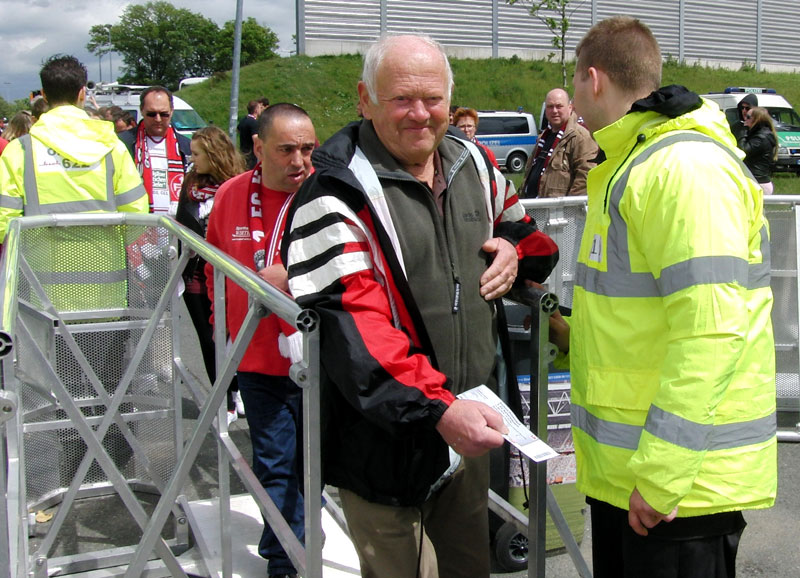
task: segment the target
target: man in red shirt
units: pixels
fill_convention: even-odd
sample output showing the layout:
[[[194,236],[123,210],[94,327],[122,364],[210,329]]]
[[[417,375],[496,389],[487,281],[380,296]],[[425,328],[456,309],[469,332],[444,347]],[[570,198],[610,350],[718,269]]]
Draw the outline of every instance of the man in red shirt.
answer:
[[[305,111],[293,104],[281,103],[270,107],[259,117],[258,136],[254,141],[254,152],[260,162],[254,168],[225,182],[218,191],[208,224],[207,240],[259,274],[264,279],[280,289],[288,291],[287,272],[280,258],[279,250],[287,213],[294,195],[312,171],[311,156],[316,140],[313,124]],[[296,340],[300,334],[272,313],[262,320],[238,368],[238,383],[245,406],[252,439],[254,472],[299,539],[303,542],[304,534],[300,436],[301,391],[288,376],[290,361],[287,351],[299,348]],[[259,546],[260,556],[269,559],[269,576],[295,575],[295,569],[269,526],[265,526]],[[231,339],[235,339],[244,319],[248,305],[248,294],[229,280],[226,285],[227,323]],[[213,267],[206,265],[209,293],[213,303]]]

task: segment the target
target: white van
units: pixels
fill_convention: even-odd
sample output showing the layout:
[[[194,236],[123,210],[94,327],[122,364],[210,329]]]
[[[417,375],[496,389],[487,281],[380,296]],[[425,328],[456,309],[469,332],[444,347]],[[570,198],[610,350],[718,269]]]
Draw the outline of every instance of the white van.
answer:
[[[759,106],[767,109],[774,122],[774,126],[778,137],[778,157],[775,168],[776,171],[793,172],[800,175],[800,117],[787,100],[773,89],[767,88],[741,87],[726,87],[723,92],[700,95],[705,99],[715,102],[726,115],[729,124],[733,125],[739,120],[737,106],[746,94],[756,94]]]
[[[118,106],[131,113],[138,123],[140,111],[140,94],[148,86],[138,85],[125,85],[113,83],[94,84],[94,88],[90,88],[88,93],[93,95],[98,107]],[[197,130],[208,125],[203,119],[185,100],[173,95],[173,102],[174,110],[171,122],[177,132],[189,138]]]
[[[498,164],[509,172],[518,173],[523,171],[536,143],[538,133],[534,116],[528,113],[509,111],[478,111],[479,121],[475,136],[480,143],[490,148],[495,155]]]

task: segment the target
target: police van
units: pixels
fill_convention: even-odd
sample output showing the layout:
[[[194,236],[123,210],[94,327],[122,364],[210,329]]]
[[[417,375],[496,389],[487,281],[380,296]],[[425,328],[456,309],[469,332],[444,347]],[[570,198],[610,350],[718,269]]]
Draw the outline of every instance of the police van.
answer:
[[[129,85],[114,83],[98,83],[88,89],[88,94],[93,96],[98,107],[108,107],[116,105],[131,113],[134,118],[138,123],[140,112],[140,93],[148,87],[141,85]],[[173,95],[173,102],[174,110],[171,121],[172,125],[178,133],[190,138],[195,131],[208,125],[205,121],[185,100]]]
[[[727,87],[722,92],[700,95],[705,99],[714,101],[726,115],[728,121],[732,126],[739,121],[737,106],[746,94],[756,94],[759,106],[767,109],[773,120],[778,139],[778,157],[775,168],[776,171],[793,172],[800,175],[800,117],[787,100],[773,89],[769,88],[743,87]]]
[[[478,111],[479,121],[475,136],[480,143],[491,149],[501,167],[505,167],[508,172],[518,173],[523,171],[536,143],[538,131],[533,115],[524,112],[504,111]]]

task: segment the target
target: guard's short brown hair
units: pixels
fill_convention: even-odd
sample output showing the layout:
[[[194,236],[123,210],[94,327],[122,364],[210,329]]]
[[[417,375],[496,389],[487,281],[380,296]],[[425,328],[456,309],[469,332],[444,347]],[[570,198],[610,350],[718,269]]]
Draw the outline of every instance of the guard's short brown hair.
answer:
[[[625,16],[616,16],[597,23],[591,28],[576,47],[576,74],[585,75],[589,67],[593,67],[604,72],[612,82],[626,92],[633,93],[651,92],[660,88],[662,63],[659,45],[649,28],[640,20]]]

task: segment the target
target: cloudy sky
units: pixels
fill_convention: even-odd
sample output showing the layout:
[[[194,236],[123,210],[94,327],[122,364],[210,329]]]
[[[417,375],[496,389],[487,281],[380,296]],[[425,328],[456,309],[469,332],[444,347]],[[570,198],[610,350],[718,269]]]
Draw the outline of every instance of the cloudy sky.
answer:
[[[4,54],[0,58],[0,95],[9,100],[26,97],[30,91],[40,87],[38,72],[44,59],[55,53],[73,54],[86,65],[91,80],[100,81],[100,65],[102,65],[102,81],[109,81],[109,56],[104,56],[101,62],[86,50],[90,28],[97,24],[116,24],[126,5],[142,3],[146,0],[0,0],[0,12],[3,16],[3,22],[0,26],[0,45]],[[278,34],[280,42],[280,53],[286,55],[292,47],[292,36],[295,32],[295,0],[243,0],[243,18],[252,17]],[[172,4],[203,15],[219,24],[235,18],[236,0],[172,0]],[[122,57],[112,52],[111,61],[115,78]]]

